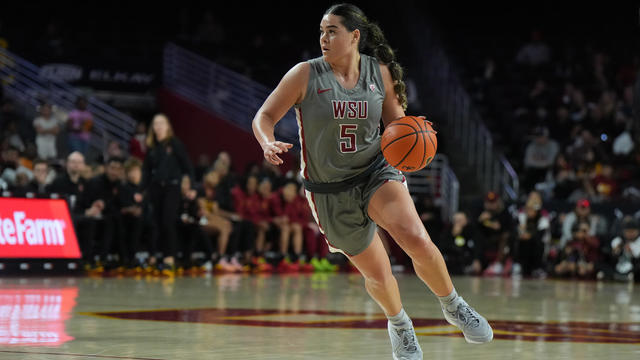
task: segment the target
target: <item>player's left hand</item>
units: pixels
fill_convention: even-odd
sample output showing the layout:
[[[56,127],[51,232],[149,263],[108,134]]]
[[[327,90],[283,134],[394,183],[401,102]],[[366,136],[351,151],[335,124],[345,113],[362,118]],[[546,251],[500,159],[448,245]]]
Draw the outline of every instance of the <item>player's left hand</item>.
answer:
[[[433,124],[434,123],[428,120],[427,119],[425,116],[417,116],[417,117],[422,119],[430,125],[432,126]]]
[[[264,158],[269,162],[274,165],[279,165],[283,163],[283,160],[277,155],[284,152],[288,152],[288,150],[294,146],[292,144],[279,141],[274,141],[263,144],[263,148]]]

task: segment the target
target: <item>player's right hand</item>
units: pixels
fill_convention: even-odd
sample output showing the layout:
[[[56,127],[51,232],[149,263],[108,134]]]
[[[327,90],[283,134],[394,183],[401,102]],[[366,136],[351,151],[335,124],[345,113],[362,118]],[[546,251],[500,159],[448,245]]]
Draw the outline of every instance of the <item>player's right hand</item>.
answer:
[[[274,142],[269,142],[262,145],[264,157],[268,162],[275,165],[279,165],[283,163],[283,160],[276,154],[280,154],[284,152],[288,152],[288,150],[294,146],[292,144],[279,141],[272,141]]]

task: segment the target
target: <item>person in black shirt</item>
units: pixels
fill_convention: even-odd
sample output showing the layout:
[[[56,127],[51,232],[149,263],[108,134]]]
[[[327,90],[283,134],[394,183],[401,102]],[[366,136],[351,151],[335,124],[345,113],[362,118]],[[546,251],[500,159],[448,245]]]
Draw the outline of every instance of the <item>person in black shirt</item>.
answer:
[[[49,198],[49,193],[47,187],[47,179],[49,172],[49,165],[45,160],[37,159],[33,163],[34,179],[24,186],[15,186],[12,192],[14,197],[39,198]]]
[[[508,257],[507,250],[508,252],[508,241],[513,232],[514,223],[513,219],[504,205],[497,193],[491,191],[486,194],[483,208],[476,221],[476,235],[478,240],[481,244],[484,254],[485,260],[492,260],[491,264],[485,270],[485,275],[500,275],[510,270],[505,262]]]
[[[121,239],[120,248],[124,251],[121,255],[125,265],[133,267],[147,267],[135,259],[136,253],[141,250],[140,243],[145,223],[145,208],[147,204],[147,200],[134,196],[138,193],[142,193],[141,183],[142,177],[142,163],[137,157],[131,157],[125,162],[124,167],[126,180],[123,185],[120,195],[121,212],[125,236]],[[153,241],[149,245],[152,257],[155,252],[155,245]]]
[[[66,199],[72,216],[76,214],[82,214],[84,209],[80,208],[78,200],[84,191],[85,181],[81,176],[85,166],[84,156],[79,152],[73,152],[67,156],[65,167],[66,169],[65,173],[58,174],[51,184],[49,185],[47,190],[52,196]]]
[[[160,270],[166,275],[173,275],[175,268],[175,257],[177,250],[177,222],[181,196],[180,191],[180,186],[183,175],[188,175],[193,184],[193,167],[188,157],[184,146],[180,140],[175,137],[168,117],[163,114],[157,114],[153,119],[147,138],[148,151],[144,161],[143,170],[143,187],[149,196],[151,202],[154,222],[159,235],[159,243],[162,247],[164,258],[163,263],[159,264]],[[189,196],[196,197],[195,191],[191,191]],[[142,198],[139,194],[136,198]]]
[[[93,234],[90,234],[98,246],[97,254],[100,262],[108,261],[107,256],[111,252],[114,241],[118,241],[119,249],[119,253],[122,254],[126,252],[122,247],[121,241],[124,237],[122,225],[122,217],[121,213],[122,205],[121,193],[123,190],[123,159],[115,157],[107,160],[104,174],[99,175],[93,178],[87,183],[86,190],[82,198],[86,207],[89,207],[96,203],[100,204],[100,213],[98,217],[93,217]],[[110,263],[109,266],[115,266],[115,263]]]
[[[53,182],[49,186],[47,190],[50,194],[52,198],[61,198],[67,201],[73,223],[81,249],[84,263],[86,268],[90,268],[93,258],[93,220],[100,215],[103,204],[101,200],[97,200],[90,204],[84,204],[87,203],[83,199],[86,183],[85,179],[81,175],[86,167],[84,155],[76,151],[68,155],[65,166],[66,172],[57,175]]]
[[[458,212],[454,214],[452,224],[442,234],[439,245],[449,269],[452,274],[457,275],[466,274],[479,275],[482,270],[482,249],[475,235],[473,225],[469,223],[467,216],[464,212]]]

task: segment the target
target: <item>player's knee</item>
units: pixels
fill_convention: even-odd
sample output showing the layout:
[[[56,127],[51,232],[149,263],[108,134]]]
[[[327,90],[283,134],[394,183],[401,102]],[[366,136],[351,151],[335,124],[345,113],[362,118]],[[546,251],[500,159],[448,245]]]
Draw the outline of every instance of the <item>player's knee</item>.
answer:
[[[411,237],[407,243],[407,246],[405,250],[410,257],[415,261],[424,262],[429,262],[435,259],[438,255],[439,251],[435,245],[425,233],[421,234],[417,233]]]
[[[395,281],[395,279],[390,271],[389,272],[383,271],[373,272],[369,274],[363,274],[366,282],[368,282],[368,286],[382,287],[386,287],[389,283]]]

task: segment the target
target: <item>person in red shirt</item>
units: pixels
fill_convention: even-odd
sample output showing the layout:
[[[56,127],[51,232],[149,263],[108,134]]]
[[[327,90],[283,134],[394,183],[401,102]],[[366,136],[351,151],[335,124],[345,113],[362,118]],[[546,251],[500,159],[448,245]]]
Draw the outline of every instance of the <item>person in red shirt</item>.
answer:
[[[297,220],[301,215],[296,214],[295,197],[297,190],[297,186],[294,182],[289,182],[277,191],[270,194],[268,198],[269,208],[272,214],[271,223],[279,230],[278,251],[278,265],[277,270],[280,272],[296,272],[300,270],[298,262],[299,256],[302,252],[302,226]],[[289,257],[289,245],[291,241],[293,248],[293,256]]]
[[[254,271],[261,272],[269,272],[273,270],[272,266],[266,262],[263,255],[265,244],[266,234],[269,229],[268,199],[263,199],[258,192],[258,178],[254,175],[248,175],[242,185],[236,185],[231,191],[234,203],[234,207],[243,220],[248,221],[255,228],[255,243],[253,249],[253,256],[251,262]]]
[[[137,124],[136,129],[136,133],[130,138],[129,145],[129,154],[141,160],[144,160],[146,154],[147,148],[146,146],[147,128],[145,123],[141,121]]]

